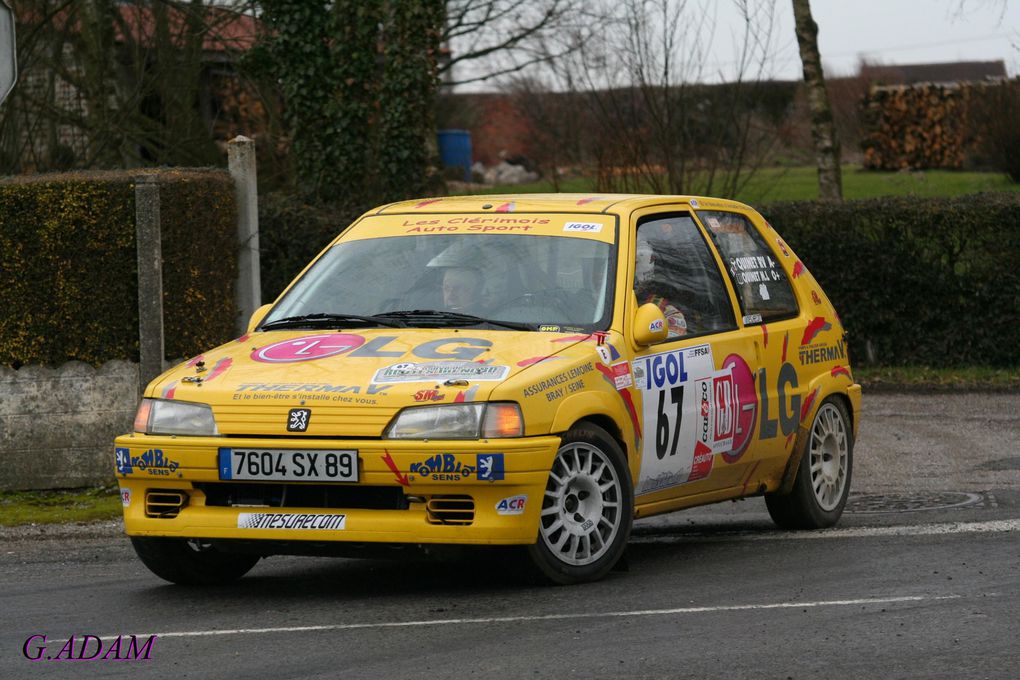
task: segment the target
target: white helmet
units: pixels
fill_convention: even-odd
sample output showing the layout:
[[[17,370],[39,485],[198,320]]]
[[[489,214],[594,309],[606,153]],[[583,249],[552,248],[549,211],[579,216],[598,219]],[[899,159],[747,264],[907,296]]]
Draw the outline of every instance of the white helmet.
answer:
[[[654,272],[654,262],[655,260],[654,251],[648,239],[639,233],[637,237],[636,248],[635,277],[635,286],[638,286],[649,281],[652,277]]]

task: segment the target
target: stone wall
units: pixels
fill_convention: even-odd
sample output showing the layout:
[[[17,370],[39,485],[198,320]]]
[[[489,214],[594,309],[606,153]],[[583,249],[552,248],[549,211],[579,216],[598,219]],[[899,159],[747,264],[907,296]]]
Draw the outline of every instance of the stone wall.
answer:
[[[0,367],[0,490],[15,490],[72,488],[113,482],[113,438],[130,431],[138,400],[138,364],[124,361],[110,361],[97,369],[81,362],[71,362],[55,369],[29,365],[18,370]]]

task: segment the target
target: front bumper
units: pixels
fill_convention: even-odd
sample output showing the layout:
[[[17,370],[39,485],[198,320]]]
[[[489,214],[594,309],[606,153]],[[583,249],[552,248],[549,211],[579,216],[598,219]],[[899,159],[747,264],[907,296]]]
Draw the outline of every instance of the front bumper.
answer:
[[[549,471],[561,442],[556,436],[495,440],[457,441],[329,440],[147,436],[133,433],[116,439],[117,475],[124,502],[124,519],[127,535],[247,540],[471,544],[530,544],[536,540],[541,506]],[[274,507],[207,504],[207,491],[222,489],[218,466],[219,447],[279,449],[357,449],[359,462],[359,482],[322,486],[374,488],[405,499],[402,508],[372,509],[361,507]],[[437,522],[432,505],[450,497],[470,497],[473,508],[468,522],[462,513],[456,523]],[[186,503],[175,513],[155,513],[147,500],[168,492],[186,494]],[[479,456],[502,453],[502,469],[487,480],[478,480],[474,468]],[[438,454],[452,454],[461,471],[422,473],[421,464]],[[251,514],[273,514],[273,521],[251,522]],[[318,515],[333,515],[333,520],[317,520]],[[303,515],[299,517],[276,519],[276,515]],[[275,528],[247,528],[251,523]]]

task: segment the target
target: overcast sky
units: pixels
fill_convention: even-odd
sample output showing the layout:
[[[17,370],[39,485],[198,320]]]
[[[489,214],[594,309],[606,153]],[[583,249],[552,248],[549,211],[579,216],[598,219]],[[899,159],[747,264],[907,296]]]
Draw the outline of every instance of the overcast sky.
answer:
[[[819,43],[826,75],[853,75],[861,58],[874,62],[892,64],[1004,60],[1011,77],[1020,74],[1020,0],[916,0],[811,0],[812,13],[819,26]],[[789,0],[778,0],[775,76],[781,79],[799,79],[801,75],[799,54],[793,27],[793,13]],[[718,24],[715,46],[720,47],[731,26],[736,27],[736,14],[728,0],[717,0]],[[726,70],[727,64],[721,63],[718,70]]]
[[[819,26],[819,41],[826,76],[847,76],[855,74],[860,60],[882,64],[934,63],[952,61],[1004,61],[1010,77],[1020,75],[1020,0],[811,0],[812,13]],[[704,64],[700,80],[712,82],[734,79],[736,57],[730,45],[743,43],[740,34],[742,23],[734,0],[687,0],[687,26],[695,25],[704,14],[710,20],[701,25],[703,31],[714,25],[709,53],[719,61]],[[781,80],[800,80],[801,64],[793,24],[791,0],[773,0],[775,13],[775,25],[770,51],[769,76]],[[493,70],[483,61],[463,65],[454,72],[457,80],[465,80]],[[499,80],[488,80],[461,86],[460,91],[500,89]],[[770,0],[749,0],[757,6]]]

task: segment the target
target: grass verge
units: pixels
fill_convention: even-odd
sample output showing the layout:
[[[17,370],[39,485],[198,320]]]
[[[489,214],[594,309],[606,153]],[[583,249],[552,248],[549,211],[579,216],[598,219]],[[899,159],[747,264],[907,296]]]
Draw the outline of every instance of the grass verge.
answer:
[[[122,509],[118,488],[116,486],[86,489],[35,491],[0,492],[0,526],[13,526],[27,524],[49,524],[92,521],[113,519],[121,515]]]
[[[937,170],[910,172],[889,172],[864,170],[854,165],[843,165],[844,196],[849,200],[885,196],[944,197],[988,191],[1020,191],[1020,184],[1013,183],[1002,173]],[[778,201],[813,200],[818,198],[817,169],[810,166],[774,167],[760,169],[734,198],[739,201],[754,205],[760,205]],[[544,180],[528,184],[487,186],[473,185],[455,193],[468,194],[502,194],[547,193],[556,191],[551,182]],[[576,177],[560,181],[559,191],[566,193],[594,193],[594,179],[585,177]]]

